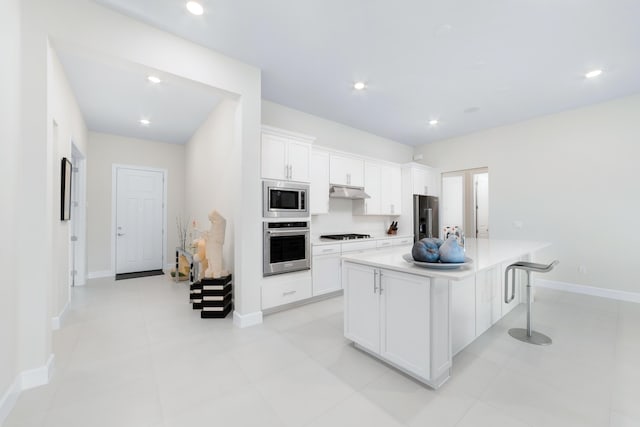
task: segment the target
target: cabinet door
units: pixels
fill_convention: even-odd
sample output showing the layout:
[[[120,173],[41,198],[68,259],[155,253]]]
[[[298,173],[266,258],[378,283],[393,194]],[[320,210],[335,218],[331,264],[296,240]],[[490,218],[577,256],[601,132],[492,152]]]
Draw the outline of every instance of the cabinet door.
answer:
[[[381,184],[381,169],[379,164],[371,162],[365,162],[364,169],[364,188],[366,193],[372,197],[364,200],[364,215],[380,215],[381,200],[380,196]]]
[[[402,191],[402,173],[401,168],[386,165],[381,167],[381,188],[380,192],[381,206],[381,214],[388,215],[401,215]]]
[[[341,281],[340,254],[336,255],[314,256],[312,260],[312,282],[313,296],[321,295],[330,292],[336,291],[342,289]]]
[[[329,155],[327,152],[317,151],[313,151],[311,155],[310,178],[311,178],[310,191],[310,210],[312,215],[319,214],[327,214],[329,211]]]
[[[426,170],[417,168],[411,168],[412,182],[412,188],[413,194],[424,195],[429,195],[429,180],[428,175]]]
[[[475,310],[476,303],[475,290],[475,275],[463,280],[451,282],[452,290],[452,343],[454,355],[464,348],[474,340],[476,331],[475,324],[476,319]]]
[[[330,159],[330,183],[333,184],[350,186],[363,187],[364,185],[364,161],[358,158],[345,156],[337,154],[331,154]]]
[[[499,267],[496,267],[476,273],[476,337],[483,333],[501,317],[501,308],[500,299],[501,295],[500,288],[500,280],[498,276]]]
[[[344,292],[345,309],[344,314],[344,331],[345,337],[374,353],[380,353],[379,295],[375,290],[376,280],[374,273],[378,271],[373,268],[347,262],[343,262],[342,281]]]
[[[288,164],[290,168],[290,174],[289,179],[293,181],[304,182],[310,182],[310,160],[311,148],[309,144],[294,141],[290,141],[288,145]]]
[[[261,164],[262,178],[269,179],[283,180],[287,179],[287,165],[286,161],[287,153],[287,140],[283,138],[268,134],[262,134],[262,149]]]
[[[425,378],[430,378],[430,281],[427,277],[402,274],[387,270],[381,270],[381,288],[380,292],[381,304],[381,355],[391,361]]]

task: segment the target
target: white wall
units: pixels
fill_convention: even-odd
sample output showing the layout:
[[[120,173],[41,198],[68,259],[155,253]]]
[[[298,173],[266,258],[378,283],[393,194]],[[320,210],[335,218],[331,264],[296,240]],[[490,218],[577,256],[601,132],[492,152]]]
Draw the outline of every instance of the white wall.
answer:
[[[0,269],[3,273],[0,277],[0,349],[0,421],[0,425],[10,406],[10,397],[6,394],[13,383],[18,372],[18,335],[17,318],[18,296],[16,237],[18,178],[17,166],[20,162],[20,90],[21,78],[20,55],[21,46],[20,39],[20,0],[1,0],[0,5],[0,65],[3,76],[0,80],[0,142],[0,171],[2,206],[0,217]]]
[[[230,100],[223,100],[212,112],[186,145],[185,150],[185,212],[187,218],[196,220],[199,230],[204,231],[208,230],[211,225],[207,215],[215,208],[227,221],[225,240],[223,251],[223,257],[226,269],[234,273],[234,231],[235,227],[234,208],[234,200],[238,197],[233,186],[229,183],[240,179],[241,171],[237,170],[235,161],[229,161],[240,156],[239,147],[234,143],[235,119],[237,112],[237,102]]]
[[[414,147],[403,144],[329,120],[325,119],[283,106],[263,99],[262,104],[262,124],[268,125],[316,137],[315,144],[321,146],[333,149],[362,155],[398,163],[405,163],[411,161]]]
[[[640,284],[635,266],[640,240],[637,216],[640,211],[640,188],[637,175],[637,163],[640,156],[640,94],[601,104],[492,129],[457,138],[417,147],[416,152],[424,154],[424,162],[445,171],[489,166],[489,233],[492,238],[543,240],[553,242],[553,247],[541,254],[539,260],[560,259],[558,268],[543,278],[566,282],[640,293]],[[522,229],[514,228],[514,221],[523,221]],[[586,273],[579,273],[579,266],[586,267]]]
[[[131,138],[94,132],[90,132],[89,137],[87,165],[87,218],[88,266],[90,274],[112,270],[112,164],[119,164],[155,168],[167,170],[167,235],[166,260],[170,263],[175,260],[175,248],[178,244],[176,221],[177,216],[185,217],[184,202],[185,179],[184,158],[185,149],[183,145]]]
[[[413,153],[413,147],[403,144],[338,123],[283,106],[263,99],[262,104],[262,124],[268,125],[316,137],[314,145],[374,158],[399,163],[411,162]],[[316,235],[349,232],[359,232],[367,234],[384,234],[391,221],[391,217],[383,216],[352,216],[352,201],[331,199],[329,214],[321,215],[313,215],[312,220],[312,234]]]
[[[52,240],[53,268],[51,296],[51,318],[60,315],[70,299],[70,261],[69,257],[70,245],[70,221],[60,221],[61,187],[61,159],[65,157],[71,160],[72,150],[72,142],[85,157],[87,150],[87,131],[82,114],[64,73],[63,68],[54,50],[49,48],[47,82],[48,124],[51,137],[52,162],[51,173],[49,180],[52,194],[52,208],[49,213],[52,225]]]

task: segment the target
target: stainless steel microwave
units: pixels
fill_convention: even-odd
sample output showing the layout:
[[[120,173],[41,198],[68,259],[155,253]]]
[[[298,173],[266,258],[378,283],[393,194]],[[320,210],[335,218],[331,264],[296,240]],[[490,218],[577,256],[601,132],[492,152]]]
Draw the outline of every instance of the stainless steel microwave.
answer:
[[[263,181],[263,218],[278,218],[309,217],[309,184],[292,183],[283,181]]]

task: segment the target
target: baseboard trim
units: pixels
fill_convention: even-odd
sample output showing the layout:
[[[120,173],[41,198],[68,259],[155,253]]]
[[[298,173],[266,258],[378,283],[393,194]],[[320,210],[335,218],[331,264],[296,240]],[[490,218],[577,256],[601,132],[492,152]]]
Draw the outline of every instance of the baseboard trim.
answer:
[[[68,300],[67,302],[61,311],[58,315],[59,316],[54,316],[52,319],[52,330],[59,330],[62,326],[63,321],[69,304]]]
[[[602,288],[584,285],[536,278],[534,281],[534,287],[539,287],[563,291],[611,299],[629,302],[640,303],[640,293],[609,289]]]
[[[263,313],[260,311],[243,315],[234,310],[233,315],[233,321],[234,325],[240,328],[248,327],[260,324],[263,322]]]
[[[49,358],[44,366],[24,371],[17,375],[15,380],[0,399],[0,426],[2,425],[14,407],[18,399],[21,392],[32,388],[47,384],[49,383],[54,368],[55,358],[54,354],[50,354]]]
[[[107,270],[103,270],[105,271],[99,271],[89,272],[87,275],[87,279],[93,279],[109,277],[113,277],[114,275],[113,271]]]
[[[15,405],[17,401],[21,391],[20,386],[20,376],[17,376],[15,380],[0,399],[0,425],[2,425]]]

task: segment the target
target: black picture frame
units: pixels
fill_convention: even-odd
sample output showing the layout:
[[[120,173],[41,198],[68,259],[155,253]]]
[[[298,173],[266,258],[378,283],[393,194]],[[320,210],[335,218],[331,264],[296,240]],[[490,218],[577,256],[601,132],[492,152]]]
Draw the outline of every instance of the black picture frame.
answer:
[[[60,217],[61,221],[67,221],[71,219],[71,196],[72,164],[69,159],[63,156],[61,163],[61,196]]]

